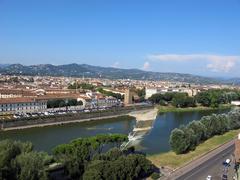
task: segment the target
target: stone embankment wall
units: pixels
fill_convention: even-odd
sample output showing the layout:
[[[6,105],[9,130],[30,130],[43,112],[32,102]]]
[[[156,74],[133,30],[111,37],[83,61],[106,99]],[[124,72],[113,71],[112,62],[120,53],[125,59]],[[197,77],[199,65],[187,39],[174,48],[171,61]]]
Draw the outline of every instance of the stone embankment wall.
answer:
[[[117,116],[126,115],[131,112],[137,110],[143,110],[153,108],[153,106],[148,105],[150,106],[138,106],[120,107],[114,108],[110,110],[101,111],[91,112],[71,113],[66,114],[62,115],[47,116],[33,117],[21,119],[15,119],[1,120],[0,123],[0,130],[9,129],[7,128],[21,127],[35,125],[45,125],[43,124],[53,125],[56,123],[67,123],[69,120],[69,123],[74,121],[79,122],[80,119],[82,122],[92,120],[98,120],[110,118],[114,116]]]

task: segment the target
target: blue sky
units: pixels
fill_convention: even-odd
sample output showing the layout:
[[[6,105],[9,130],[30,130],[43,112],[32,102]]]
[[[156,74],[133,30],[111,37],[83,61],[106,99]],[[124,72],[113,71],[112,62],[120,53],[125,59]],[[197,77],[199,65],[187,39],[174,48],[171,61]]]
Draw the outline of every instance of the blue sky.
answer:
[[[163,72],[176,72],[198,74],[208,76],[233,77],[240,77],[240,0],[127,0],[0,0],[0,63],[44,64],[49,63],[53,64],[84,63],[103,66],[110,66],[124,68],[137,68],[147,70]]]

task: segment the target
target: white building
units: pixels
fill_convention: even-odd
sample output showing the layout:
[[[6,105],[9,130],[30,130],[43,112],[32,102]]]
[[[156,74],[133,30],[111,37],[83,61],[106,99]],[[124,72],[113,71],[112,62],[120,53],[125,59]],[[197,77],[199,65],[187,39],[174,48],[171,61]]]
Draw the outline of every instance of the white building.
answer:
[[[159,89],[157,88],[146,88],[145,92],[146,91],[145,99],[148,99],[149,98],[154,94],[160,93]]]
[[[47,107],[47,101],[45,100],[41,100],[30,98],[10,98],[6,99],[0,99],[0,115],[8,114],[25,113],[41,112],[46,111]]]
[[[164,94],[168,92],[182,93],[186,93],[190,96],[195,96],[197,94],[197,90],[196,89],[186,88],[146,88],[146,92],[145,99],[147,99],[153,95],[156,94],[161,93],[159,94]]]

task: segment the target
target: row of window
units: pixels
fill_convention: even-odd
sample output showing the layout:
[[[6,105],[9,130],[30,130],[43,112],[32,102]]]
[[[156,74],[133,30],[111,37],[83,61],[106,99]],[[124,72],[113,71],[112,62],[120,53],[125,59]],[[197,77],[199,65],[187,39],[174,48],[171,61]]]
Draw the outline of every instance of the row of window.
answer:
[[[0,107],[13,107],[16,106],[14,107],[19,106],[29,106],[42,105],[46,105],[46,103],[44,102],[34,102],[30,103],[20,103],[14,104],[16,103],[12,104],[1,104]]]
[[[0,112],[14,111],[21,110],[34,110],[41,109],[45,109],[48,107],[44,106],[39,106],[41,107],[37,106],[39,107],[33,106],[35,107],[25,107],[11,108],[0,108]]]

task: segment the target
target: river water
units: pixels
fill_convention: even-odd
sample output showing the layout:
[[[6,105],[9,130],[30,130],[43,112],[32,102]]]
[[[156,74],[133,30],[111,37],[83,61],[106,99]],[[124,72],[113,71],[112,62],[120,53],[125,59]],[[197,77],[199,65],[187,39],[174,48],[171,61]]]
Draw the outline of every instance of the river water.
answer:
[[[97,134],[110,133],[120,133],[127,134],[131,133],[134,128],[136,124],[135,119],[129,120],[118,118],[120,119],[114,120],[108,120],[88,122],[81,123],[67,124],[60,126],[53,126],[10,131],[0,132],[0,140],[8,138],[24,141],[29,141],[33,143],[36,150],[41,150],[46,151],[50,153],[52,148],[59,144],[66,143],[76,138],[92,136]],[[154,154],[162,152],[170,151],[169,138],[170,134],[173,129],[178,127],[183,124],[186,124],[193,120],[199,120],[203,116],[209,115],[213,113],[224,113],[230,111],[229,110],[215,110],[187,112],[172,112],[160,114],[155,119],[152,124],[152,129],[145,134],[141,140],[137,141],[134,144],[138,150],[140,150],[149,154]]]

